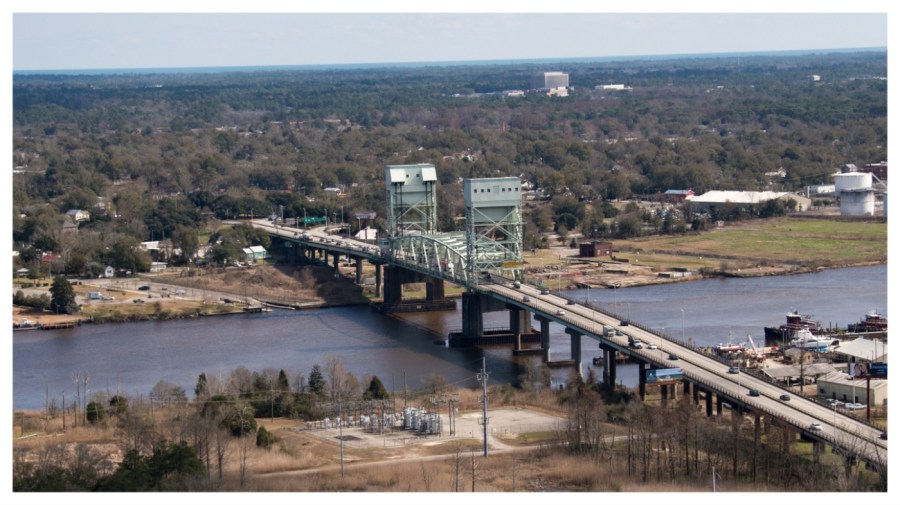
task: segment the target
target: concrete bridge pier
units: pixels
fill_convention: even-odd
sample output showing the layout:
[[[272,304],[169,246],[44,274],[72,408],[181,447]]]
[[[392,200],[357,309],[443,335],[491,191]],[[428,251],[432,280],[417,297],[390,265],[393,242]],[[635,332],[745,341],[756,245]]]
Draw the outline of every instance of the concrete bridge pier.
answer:
[[[682,379],[683,395],[685,396],[689,396],[691,392],[690,393],[691,386],[690,382],[686,379],[684,379],[683,381]]]
[[[540,326],[540,336],[542,356],[542,361],[546,363],[551,361],[550,340],[550,320],[539,315],[535,315],[535,319],[539,320]]]
[[[646,363],[640,360],[639,364],[639,395],[642,401],[646,400],[645,399],[646,393]]]
[[[522,335],[533,331],[531,325],[531,313],[515,306],[509,306],[509,322],[510,329],[513,334],[514,342],[514,347],[513,352],[518,353],[522,351]]]
[[[337,275],[339,271],[338,266],[339,268],[339,262],[340,254],[336,253],[334,253],[333,258],[333,267],[335,274],[336,275]]]
[[[712,392],[708,389],[704,389],[705,394],[706,406],[706,413],[707,417],[711,417],[713,414],[713,396]]]
[[[362,284],[363,258],[359,257],[355,257],[355,282],[358,286]]]
[[[602,378],[604,383],[607,387],[615,387],[617,376],[617,369],[616,350],[602,343],[598,346],[603,352],[603,374]]]
[[[446,300],[445,293],[445,284],[443,279],[431,278],[426,281],[426,300],[431,302],[434,301],[442,301]]]
[[[375,264],[375,296],[378,297],[382,295],[382,264]]]
[[[570,328],[566,328],[565,332],[570,335],[570,340],[571,358],[573,361],[573,366],[576,374],[581,378],[583,378],[582,367],[581,342],[582,333]]]
[[[723,396],[719,394],[715,394],[716,400],[716,412],[717,416],[721,416],[722,415],[723,405]]]

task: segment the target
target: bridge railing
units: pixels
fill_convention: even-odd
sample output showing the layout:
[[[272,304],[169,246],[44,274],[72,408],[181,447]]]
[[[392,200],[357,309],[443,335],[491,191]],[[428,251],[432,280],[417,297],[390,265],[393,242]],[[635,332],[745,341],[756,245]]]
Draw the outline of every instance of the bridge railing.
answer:
[[[731,362],[723,357],[711,352],[706,348],[700,347],[672,336],[666,333],[630,320],[628,324],[661,338],[692,350],[726,365],[731,365]],[[745,369],[741,372],[763,381],[788,393],[793,392],[790,388],[780,381],[774,379],[758,369]],[[575,296],[560,294],[562,298],[587,307],[611,317],[621,320],[629,319],[610,310],[604,309],[592,303],[588,304],[581,303]],[[799,395],[801,400],[831,408],[827,402],[818,398],[813,398],[803,395]],[[879,425],[867,419],[850,416],[840,413],[860,423],[878,429],[882,429]]]

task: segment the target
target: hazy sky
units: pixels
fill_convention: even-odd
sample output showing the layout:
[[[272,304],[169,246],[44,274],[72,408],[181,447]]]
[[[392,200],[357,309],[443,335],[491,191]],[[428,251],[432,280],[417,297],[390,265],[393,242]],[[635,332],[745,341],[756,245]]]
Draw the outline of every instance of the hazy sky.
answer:
[[[863,13],[609,13],[303,13],[125,13],[121,14],[37,12],[31,8],[12,12],[12,70],[156,68],[163,67],[252,66],[587,57],[875,47],[887,46],[887,11]],[[114,4],[109,11],[121,11]],[[243,8],[255,6],[248,1]]]

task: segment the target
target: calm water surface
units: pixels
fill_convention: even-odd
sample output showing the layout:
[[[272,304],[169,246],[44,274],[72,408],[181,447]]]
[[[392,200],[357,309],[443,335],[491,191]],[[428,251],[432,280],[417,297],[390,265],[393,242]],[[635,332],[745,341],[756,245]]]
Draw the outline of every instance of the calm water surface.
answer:
[[[272,368],[307,375],[314,364],[324,365],[333,355],[361,380],[366,374],[379,376],[388,388],[402,389],[404,380],[410,389],[420,389],[432,373],[460,386],[476,386],[474,376],[481,367],[481,358],[485,355],[491,383],[514,382],[528,363],[539,363],[539,357],[512,357],[509,346],[483,349],[450,349],[441,344],[448,332],[461,327],[461,310],[386,317],[366,307],[345,307],[305,311],[277,311],[260,315],[242,315],[159,322],[87,325],[71,330],[13,332],[13,408],[41,409],[46,395],[59,401],[64,393],[70,402],[75,390],[72,378],[77,372],[90,375],[90,389],[146,396],[159,379],[182,385],[190,395],[199,373],[225,376],[240,365],[252,371]],[[682,308],[684,335],[699,345],[713,345],[730,339],[744,341],[749,333],[760,344],[764,326],[781,324],[791,308],[812,315],[824,324],[843,326],[860,319],[871,308],[887,314],[887,266],[882,266],[829,270],[812,274],[742,279],[716,279],[614,290],[572,290],[567,293],[579,299],[586,299],[678,338],[682,336]],[[558,326],[552,325],[551,351],[555,360],[569,357],[569,339]],[[585,337],[582,348],[585,371],[599,351],[596,342]],[[637,366],[619,367],[619,379],[628,386],[637,382]],[[485,327],[508,325],[508,316],[503,312],[485,314]],[[568,369],[555,369],[554,380],[565,381]]]

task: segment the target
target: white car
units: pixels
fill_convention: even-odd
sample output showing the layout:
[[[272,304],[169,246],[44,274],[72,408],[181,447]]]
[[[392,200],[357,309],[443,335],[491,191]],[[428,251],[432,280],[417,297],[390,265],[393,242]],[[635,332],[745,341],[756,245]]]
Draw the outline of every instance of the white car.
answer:
[[[175,294],[179,296],[185,295],[185,291],[180,289],[176,291]]]
[[[659,349],[655,343],[649,343],[648,345],[648,349],[653,350]]]
[[[557,309],[556,311],[556,315],[559,316],[563,316],[565,315],[565,311],[561,309]]]
[[[822,427],[820,423],[811,423],[808,429],[811,431],[815,431],[820,432],[822,431]]]

